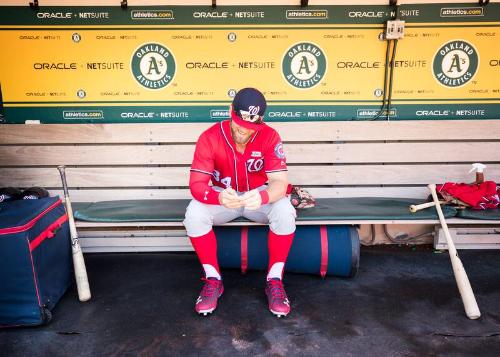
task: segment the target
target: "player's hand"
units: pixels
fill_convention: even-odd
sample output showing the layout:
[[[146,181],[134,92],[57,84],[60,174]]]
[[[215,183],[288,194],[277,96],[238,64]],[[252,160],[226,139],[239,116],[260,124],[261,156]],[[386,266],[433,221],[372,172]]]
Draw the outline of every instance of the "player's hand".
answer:
[[[241,197],[243,203],[245,207],[245,209],[252,210],[256,210],[261,206],[262,202],[262,198],[258,190],[254,189],[255,190],[248,191]]]
[[[227,208],[233,209],[235,208],[239,208],[243,206],[243,203],[241,199],[237,194],[235,190],[230,187],[222,191],[219,196],[219,201],[221,205]]]

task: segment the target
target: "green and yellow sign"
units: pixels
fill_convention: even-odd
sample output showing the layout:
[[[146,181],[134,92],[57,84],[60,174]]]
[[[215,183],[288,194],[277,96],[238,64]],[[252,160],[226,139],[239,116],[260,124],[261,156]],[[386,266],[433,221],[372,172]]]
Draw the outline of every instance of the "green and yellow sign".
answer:
[[[392,120],[433,119],[500,119],[500,4],[490,4],[484,7],[443,4],[400,6],[397,14],[390,6],[314,6],[305,8],[276,6],[254,7],[130,7],[125,10],[117,7],[41,7],[35,11],[25,7],[0,7],[0,83],[4,123],[22,123],[28,120],[39,120],[44,123],[87,122],[170,122],[215,121],[228,117],[228,107],[235,93],[241,88],[252,86],[263,91],[268,101],[267,121],[349,120],[370,120],[388,117]],[[404,38],[398,41],[394,55],[391,106],[380,115],[384,91],[387,41],[381,38],[387,20],[396,17],[405,21]]]

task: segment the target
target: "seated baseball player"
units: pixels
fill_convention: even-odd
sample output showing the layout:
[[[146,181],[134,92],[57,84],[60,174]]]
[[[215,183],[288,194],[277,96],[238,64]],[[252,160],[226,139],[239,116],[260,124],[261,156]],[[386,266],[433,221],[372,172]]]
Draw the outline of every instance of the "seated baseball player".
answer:
[[[290,313],[290,304],[283,286],[283,271],[294,236],[296,212],[286,195],[288,185],[286,160],[280,137],[277,132],[263,122],[266,105],[266,100],[261,92],[253,88],[244,88],[237,93],[231,106],[231,118],[214,125],[201,134],[197,142],[190,173],[190,180],[189,184],[193,199],[187,208],[184,223],[188,235],[204,270],[204,285],[195,305],[196,313],[207,315],[216,309],[218,300],[224,289],[217,258],[217,241],[212,226],[228,222],[238,217],[242,216],[256,222],[269,224],[268,246],[269,252],[269,261],[265,287],[270,312],[280,317]]]

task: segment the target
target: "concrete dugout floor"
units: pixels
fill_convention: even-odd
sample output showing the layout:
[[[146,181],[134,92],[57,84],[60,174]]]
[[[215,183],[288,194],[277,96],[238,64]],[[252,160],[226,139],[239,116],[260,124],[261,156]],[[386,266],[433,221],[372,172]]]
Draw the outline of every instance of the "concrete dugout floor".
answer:
[[[190,253],[118,254],[98,254],[85,256],[94,297],[91,302],[80,303],[74,288],[67,293],[53,312],[54,317],[49,326],[0,330],[0,355],[5,356],[192,356],[252,355],[296,356],[500,356],[500,251],[461,251],[460,255],[470,279],[483,316],[475,321],[466,318],[453,275],[447,251],[438,255],[428,246],[420,246],[414,250],[403,247],[362,247],[360,271],[355,279],[328,278],[323,280],[317,276],[290,274],[285,279],[287,291],[292,303],[292,313],[287,318],[277,319],[268,312],[263,290],[264,272],[250,272],[243,277],[237,270],[223,270],[226,290],[215,313],[209,317],[201,317],[194,314],[193,305],[201,286],[199,265],[195,255]]]

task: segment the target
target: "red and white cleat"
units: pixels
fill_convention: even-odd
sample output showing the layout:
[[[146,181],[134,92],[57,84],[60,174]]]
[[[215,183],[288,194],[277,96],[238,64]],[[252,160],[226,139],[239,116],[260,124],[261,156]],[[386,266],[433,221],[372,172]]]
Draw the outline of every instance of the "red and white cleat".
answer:
[[[222,294],[224,290],[222,281],[218,279],[214,278],[202,278],[203,281],[205,281],[204,285],[197,300],[195,305],[195,309],[198,314],[206,316],[211,313],[215,310],[217,306],[217,302],[219,298]]]
[[[267,281],[265,291],[268,301],[269,310],[275,315],[279,318],[283,316],[287,316],[291,311],[290,304],[285,291],[281,280],[277,278],[274,278]]]

